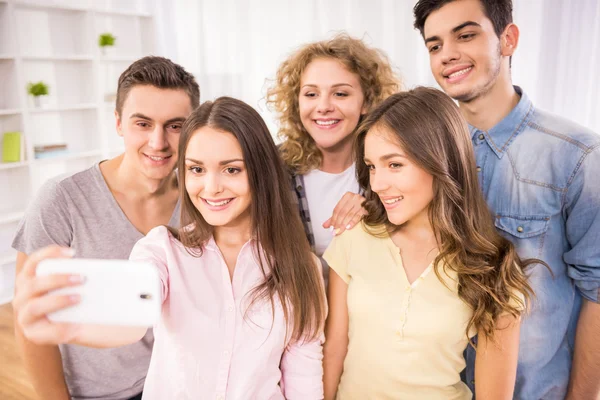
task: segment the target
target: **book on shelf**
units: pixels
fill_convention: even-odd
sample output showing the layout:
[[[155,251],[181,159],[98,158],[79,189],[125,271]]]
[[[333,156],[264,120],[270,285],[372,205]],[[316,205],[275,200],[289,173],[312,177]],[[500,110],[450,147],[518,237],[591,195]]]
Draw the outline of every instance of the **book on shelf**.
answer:
[[[20,132],[5,132],[2,137],[2,162],[8,163],[9,162],[20,162],[25,160],[25,154],[24,135]]]
[[[38,145],[34,146],[34,154],[36,159],[50,158],[53,157],[64,155],[68,153],[68,148],[67,144],[63,143],[58,143],[56,144],[52,144]]]
[[[67,148],[67,144],[63,143],[57,143],[59,144],[54,144],[38,145],[34,146],[34,151],[37,152],[45,152],[49,151],[62,150]]]

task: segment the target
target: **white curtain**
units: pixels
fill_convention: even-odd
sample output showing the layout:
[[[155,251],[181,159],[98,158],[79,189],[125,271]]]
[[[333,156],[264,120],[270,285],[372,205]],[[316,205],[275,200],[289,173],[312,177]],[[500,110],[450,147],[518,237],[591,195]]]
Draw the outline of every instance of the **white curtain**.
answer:
[[[292,50],[305,43],[330,37],[336,32],[343,30],[386,52],[408,88],[418,85],[436,86],[430,72],[427,53],[419,33],[413,29],[412,9],[416,0],[177,0],[164,6],[163,31],[171,39],[167,44],[168,54],[197,76],[200,83],[203,101],[226,95],[244,100],[259,110],[275,134],[276,121],[263,102],[269,80],[273,79],[278,65]],[[600,133],[600,66],[600,0],[513,0],[515,21],[522,31],[519,47],[513,59],[513,82],[523,87],[536,106],[571,119]]]

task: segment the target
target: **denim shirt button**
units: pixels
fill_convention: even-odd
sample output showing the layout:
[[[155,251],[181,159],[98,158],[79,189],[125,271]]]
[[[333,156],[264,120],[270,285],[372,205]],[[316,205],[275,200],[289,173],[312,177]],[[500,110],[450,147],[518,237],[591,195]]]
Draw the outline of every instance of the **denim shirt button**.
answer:
[[[296,188],[296,190],[300,191],[304,188],[303,187],[302,185],[298,185]]]
[[[485,138],[484,134],[479,134],[478,138],[481,140],[483,140]]]
[[[522,231],[523,233],[523,229],[524,230],[522,226],[518,226],[517,229],[517,231],[521,233]]]
[[[482,168],[481,170],[481,167],[477,166],[479,167],[476,168],[477,172],[481,172]]]

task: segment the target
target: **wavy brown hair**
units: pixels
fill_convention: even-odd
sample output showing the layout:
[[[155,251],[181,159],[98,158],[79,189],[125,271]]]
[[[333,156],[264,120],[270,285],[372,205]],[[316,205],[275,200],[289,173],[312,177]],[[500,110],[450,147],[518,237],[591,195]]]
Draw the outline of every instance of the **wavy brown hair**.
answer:
[[[429,206],[428,217],[438,243],[439,253],[433,263],[436,274],[440,278],[439,266],[453,270],[458,274],[458,296],[474,310],[467,327],[467,335],[472,327],[492,340],[498,318],[505,313],[518,317],[525,307],[519,293],[527,300],[534,294],[523,271],[532,263],[544,263],[536,259],[520,260],[512,243],[497,232],[492,217],[479,186],[474,155],[468,128],[458,108],[448,96],[436,89],[420,87],[409,91],[392,95],[371,112],[360,126],[355,148],[356,160],[363,160],[365,155],[365,138],[373,128],[382,128],[389,132],[411,160],[432,176],[434,197]],[[365,191],[367,215],[362,222],[368,227],[386,226],[389,233],[401,228],[389,222],[384,206],[377,195],[371,190],[369,170],[364,162],[357,162],[357,172],[359,183]]]
[[[268,129],[260,115],[250,106],[239,100],[222,96],[213,102],[205,102],[190,115],[183,125],[179,146],[178,175],[180,184],[181,220],[177,236],[192,255],[201,256],[204,244],[212,237],[213,230],[193,204],[186,190],[185,179],[186,174],[185,155],[191,137],[200,129],[207,126],[234,135],[241,147],[251,192],[252,237],[260,244],[256,249],[264,280],[250,292],[251,304],[259,300],[269,300],[272,306],[276,295],[282,304],[286,321],[291,328],[291,338],[295,340],[316,338],[321,331],[326,312],[323,284],[317,262],[312,253],[289,188],[289,178]]]
[[[328,40],[311,43],[300,48],[281,64],[277,72],[274,85],[267,92],[267,104],[278,114],[279,122],[279,136],[283,141],[280,148],[283,160],[289,168],[299,174],[303,174],[320,166],[322,161],[322,155],[311,136],[307,132],[301,121],[299,111],[299,99],[301,78],[302,74],[311,61],[318,58],[326,58],[338,60],[351,72],[356,74],[359,78],[367,111],[400,88],[400,80],[392,69],[385,53],[375,48],[370,48],[361,40],[351,37],[343,32]]]

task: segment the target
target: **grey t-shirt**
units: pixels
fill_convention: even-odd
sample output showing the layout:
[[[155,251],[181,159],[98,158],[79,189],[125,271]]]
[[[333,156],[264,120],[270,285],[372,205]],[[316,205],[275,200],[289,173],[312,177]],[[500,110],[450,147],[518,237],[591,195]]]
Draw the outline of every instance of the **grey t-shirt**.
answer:
[[[19,225],[13,244],[13,248],[28,255],[47,245],[56,244],[73,248],[77,258],[128,259],[134,244],[144,236],[129,221],[114,198],[101,173],[98,163],[91,168],[67,177],[53,179],[43,185]],[[149,330],[145,337],[137,343],[113,349],[97,349],[74,345],[60,345],[66,382],[73,400],[122,400],[137,395],[142,391],[149,364],[153,341],[153,333]],[[178,226],[179,206],[178,202],[170,222],[170,226]]]

